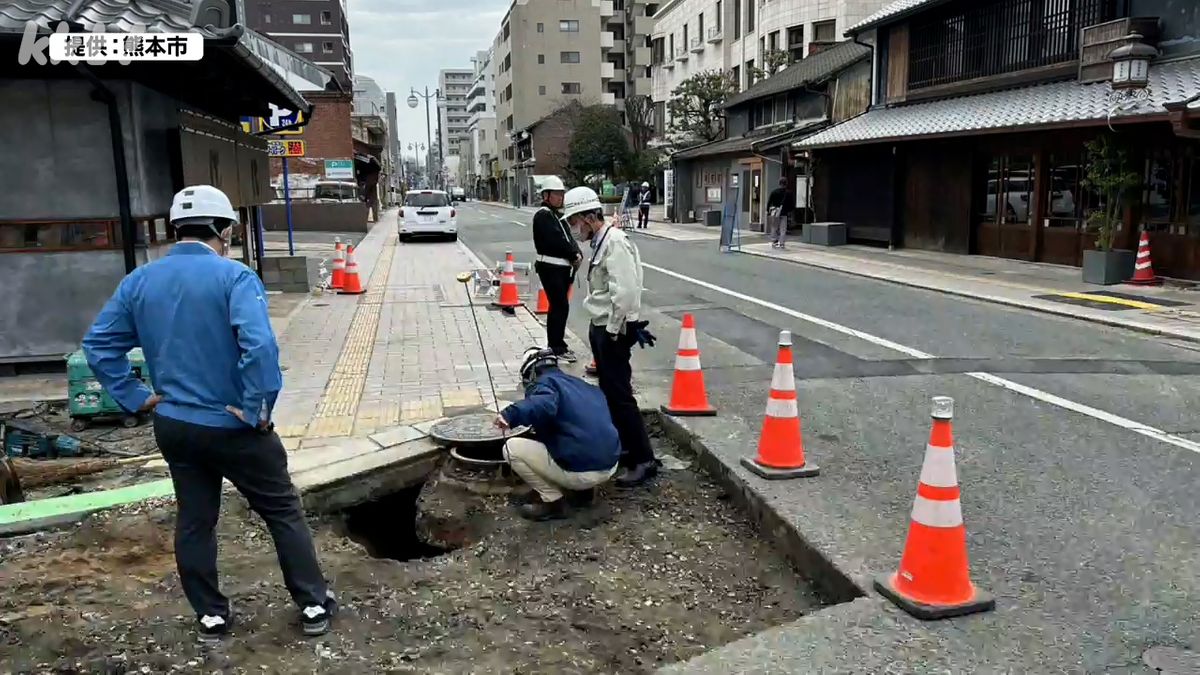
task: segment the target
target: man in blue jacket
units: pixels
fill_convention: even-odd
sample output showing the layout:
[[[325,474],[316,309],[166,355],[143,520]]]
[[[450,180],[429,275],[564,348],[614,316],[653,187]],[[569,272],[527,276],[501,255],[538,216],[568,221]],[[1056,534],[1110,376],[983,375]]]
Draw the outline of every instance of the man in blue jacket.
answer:
[[[495,424],[501,428],[532,427],[538,440],[515,438],[506,441],[505,454],[513,470],[538,493],[538,500],[518,507],[520,515],[531,520],[546,520],[566,517],[564,490],[581,494],[586,502],[592,495],[595,487],[609,480],[616,472],[621,450],[617,431],[612,423],[605,397],[598,388],[560,370],[553,350],[533,348],[527,351],[520,372],[525,389],[525,399],[509,406],[500,412]]]
[[[180,240],[167,255],[128,274],[96,318],[83,343],[89,365],[112,398],[126,411],[154,412],[154,433],[172,477],[177,505],[175,556],[184,593],[195,611],[201,640],[214,641],[227,632],[231,621],[229,601],[218,589],[216,526],[220,509],[222,479],[228,479],[265,521],[274,541],[286,586],[300,609],[300,623],[306,636],[326,633],[335,605],[321,571],[299,499],[288,474],[286,453],[269,419],[282,384],[277,343],[269,321],[265,290],[257,276],[246,266],[226,257],[232,227],[239,219],[226,195],[213,186],[192,186],[176,194],[169,214]],[[159,395],[132,376],[127,351],[140,345]]]

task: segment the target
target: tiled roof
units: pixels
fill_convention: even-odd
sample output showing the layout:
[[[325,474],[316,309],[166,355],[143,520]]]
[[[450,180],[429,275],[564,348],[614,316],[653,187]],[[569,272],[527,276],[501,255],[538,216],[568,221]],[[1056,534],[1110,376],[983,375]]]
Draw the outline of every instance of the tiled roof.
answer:
[[[795,63],[783,70],[757,83],[726,101],[724,107],[729,108],[748,101],[769,96],[823,81],[850,65],[868,57],[871,51],[869,47],[849,41],[845,41],[814,54]]]
[[[23,32],[27,23],[32,22],[44,31],[51,31],[60,21],[73,21],[89,26],[95,23],[103,24],[109,32],[128,32],[136,25],[145,26],[150,32],[171,31],[185,31],[191,29],[191,3],[186,0],[88,0],[71,16],[66,15],[76,0],[4,0],[0,5],[0,32]]]
[[[739,153],[749,151],[753,142],[760,138],[739,136],[734,138],[720,140],[685,149],[672,155],[672,160],[685,159],[692,159],[700,157],[713,156],[723,154]]]
[[[193,25],[194,0],[0,0],[0,33],[22,33],[28,23],[35,23],[41,32],[51,32],[61,21],[74,22],[88,27],[97,23],[104,25],[106,32],[130,32],[137,28],[152,32],[197,32],[208,38],[221,38],[236,55],[260,73],[282,97],[271,102],[310,112],[312,107],[289,83],[289,71],[323,86],[329,79],[329,74],[241,25],[226,29],[202,28]]]
[[[846,35],[855,34],[881,24],[889,22],[917,12],[929,6],[940,4],[949,0],[896,0],[847,30]]]
[[[1111,115],[1111,119],[1167,114],[1163,104],[1186,100],[1200,93],[1200,57],[1154,65],[1150,70],[1149,99],[1115,104],[1110,102],[1111,87],[1106,83],[1081,84],[1070,81],[872,110],[803,140],[795,145],[808,148],[881,142],[919,137],[959,135],[988,130],[1016,130],[1091,121],[1102,123]]]

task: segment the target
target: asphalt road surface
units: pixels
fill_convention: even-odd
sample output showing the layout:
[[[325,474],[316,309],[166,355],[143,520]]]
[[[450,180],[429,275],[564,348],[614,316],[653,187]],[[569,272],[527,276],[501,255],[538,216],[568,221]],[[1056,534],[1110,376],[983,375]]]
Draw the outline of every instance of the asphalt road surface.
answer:
[[[862,508],[844,507],[845,523],[860,533],[859,555],[875,565],[898,556],[928,430],[929,398],[948,394],[956,399],[955,427],[964,513],[969,530],[973,577],[999,597],[998,622],[1014,621],[1032,637],[1018,640],[1031,655],[1060,639],[1073,642],[1088,669],[1123,666],[1153,644],[1190,645],[1200,633],[1195,604],[1200,588],[1200,424],[1194,413],[1200,403],[1200,346],[747,255],[718,253],[716,241],[674,242],[634,235],[645,267],[645,316],[662,342],[653,350],[635,351],[635,370],[641,390],[666,387],[671,377],[679,320],[685,311],[695,314],[710,397],[724,416],[761,420],[780,329],[793,331],[799,396],[808,452],[818,457],[824,476],[834,473],[852,490],[863,490]],[[511,248],[517,260],[530,261],[533,252],[528,213],[469,202],[459,209],[460,238],[489,265]],[[570,329],[586,336],[582,286],[575,292]],[[868,493],[894,489],[896,496],[881,500]]]

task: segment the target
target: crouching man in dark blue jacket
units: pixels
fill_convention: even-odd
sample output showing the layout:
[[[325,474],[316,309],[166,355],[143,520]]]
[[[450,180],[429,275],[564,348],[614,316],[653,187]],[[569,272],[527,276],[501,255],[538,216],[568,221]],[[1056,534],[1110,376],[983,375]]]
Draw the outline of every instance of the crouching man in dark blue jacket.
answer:
[[[513,470],[537,492],[539,499],[518,509],[523,518],[539,521],[565,517],[564,491],[581,492],[584,500],[589,500],[595,487],[609,480],[616,472],[621,449],[618,434],[612,422],[605,397],[598,388],[560,370],[553,350],[532,348],[526,351],[521,373],[526,399],[511,405],[500,412],[495,424],[502,428],[532,426],[538,440],[515,438],[506,442],[505,455]]]

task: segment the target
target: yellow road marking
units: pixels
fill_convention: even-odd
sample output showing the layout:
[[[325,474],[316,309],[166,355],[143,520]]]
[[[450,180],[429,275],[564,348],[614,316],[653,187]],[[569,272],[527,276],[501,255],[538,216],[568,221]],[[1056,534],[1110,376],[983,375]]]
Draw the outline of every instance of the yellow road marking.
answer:
[[[352,432],[361,399],[377,333],[383,299],[396,247],[394,241],[389,238],[368,282],[368,291],[360,298],[345,341],[321,401],[305,437],[313,438],[349,436]]]
[[[1056,293],[1055,295],[1060,297],[1119,305],[1142,310],[1152,311],[1161,309],[1165,306],[1122,298],[1078,292]]]

